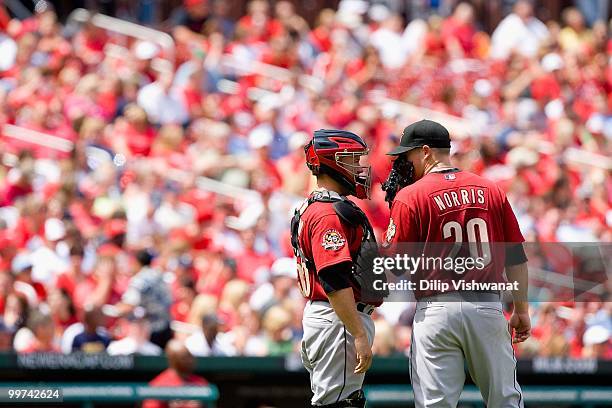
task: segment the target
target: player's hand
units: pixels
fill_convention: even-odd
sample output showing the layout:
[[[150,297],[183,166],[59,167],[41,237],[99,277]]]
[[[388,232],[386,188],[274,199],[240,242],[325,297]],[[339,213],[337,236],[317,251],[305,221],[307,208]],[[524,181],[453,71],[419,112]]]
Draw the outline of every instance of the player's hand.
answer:
[[[355,338],[355,343],[357,358],[358,363],[353,373],[359,374],[364,373],[370,368],[372,361],[372,352],[370,344],[367,335],[364,334]]]
[[[513,339],[512,341],[514,344],[523,342],[530,337],[531,325],[529,314],[528,312],[514,312],[511,317],[509,323],[513,330]]]

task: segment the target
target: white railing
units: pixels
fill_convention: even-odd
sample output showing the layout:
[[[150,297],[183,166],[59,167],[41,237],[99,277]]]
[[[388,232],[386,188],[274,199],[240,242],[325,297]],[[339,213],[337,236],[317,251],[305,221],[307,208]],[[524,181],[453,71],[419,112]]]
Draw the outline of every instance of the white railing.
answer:
[[[529,273],[529,279],[536,279],[545,283],[552,285],[557,288],[565,288],[580,291],[584,293],[592,293],[600,296],[604,296],[606,292],[605,284],[595,284],[594,282],[585,280],[571,276],[535,267],[530,266],[528,267]],[[535,288],[540,286],[530,285]]]
[[[175,58],[175,46],[174,39],[167,33],[117,18],[97,13],[94,14],[85,9],[80,8],[75,10],[69,15],[67,20],[68,24],[81,23],[89,22],[95,26],[111,32],[145,41],[149,41],[157,44],[164,50],[163,57],[174,64]]]
[[[74,144],[72,141],[49,134],[9,124],[5,124],[2,128],[1,136],[21,141],[27,143],[41,146],[59,151],[65,153],[71,152],[74,148]]]
[[[564,151],[563,156],[566,161],[572,163],[592,167],[596,167],[601,168],[607,170],[612,170],[612,157],[605,155],[596,153],[573,147],[569,147]]]
[[[477,130],[473,123],[468,120],[461,117],[421,107],[401,101],[386,97],[376,98],[375,101],[379,107],[388,106],[393,108],[409,122],[417,121],[425,118],[431,120],[438,122],[448,129],[453,138],[458,140],[479,135]]]
[[[295,73],[285,68],[280,67],[268,64],[258,61],[251,61],[247,64],[242,60],[230,54],[224,54],[221,60],[221,67],[227,69],[231,70],[238,74],[255,74],[278,80],[285,82],[289,82],[295,77]],[[324,88],[324,82],[320,79],[310,75],[300,74],[297,81],[303,86],[310,89],[315,92],[322,92]]]

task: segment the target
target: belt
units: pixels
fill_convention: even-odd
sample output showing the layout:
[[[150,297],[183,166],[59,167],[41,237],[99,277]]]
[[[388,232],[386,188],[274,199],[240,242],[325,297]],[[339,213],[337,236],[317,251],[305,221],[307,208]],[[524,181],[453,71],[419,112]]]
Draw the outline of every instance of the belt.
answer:
[[[356,302],[356,307],[359,312],[364,313],[368,315],[371,315],[374,311],[376,307],[373,305],[361,302]],[[311,300],[311,302],[324,302],[329,304],[329,300]]]
[[[358,312],[364,313],[368,315],[370,315],[374,312],[375,308],[375,306],[361,302],[359,302],[356,304]]]

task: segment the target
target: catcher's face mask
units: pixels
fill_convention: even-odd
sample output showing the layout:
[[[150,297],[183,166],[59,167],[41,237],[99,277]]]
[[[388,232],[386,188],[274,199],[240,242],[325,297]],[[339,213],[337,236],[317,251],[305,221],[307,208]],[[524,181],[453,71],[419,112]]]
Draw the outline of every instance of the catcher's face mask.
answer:
[[[344,169],[349,177],[352,177],[355,188],[355,197],[362,199],[370,198],[371,178],[371,166],[367,164],[367,156],[370,150],[366,149],[365,150],[354,152],[339,152],[335,153],[335,160],[338,167]]]
[[[351,195],[361,199],[369,198],[371,179],[371,173],[370,166],[363,163],[369,151],[365,142],[357,135],[347,131],[339,130],[328,130],[322,129],[314,132],[313,140],[305,146],[306,160],[308,168],[316,175],[325,172],[335,179],[347,189]]]

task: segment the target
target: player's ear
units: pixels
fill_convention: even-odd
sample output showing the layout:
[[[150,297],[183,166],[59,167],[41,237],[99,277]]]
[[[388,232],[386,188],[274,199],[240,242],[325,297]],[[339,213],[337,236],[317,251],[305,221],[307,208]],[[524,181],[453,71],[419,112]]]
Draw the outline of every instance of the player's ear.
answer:
[[[424,159],[426,159],[433,156],[433,150],[427,145],[423,145],[422,148],[423,155]]]

